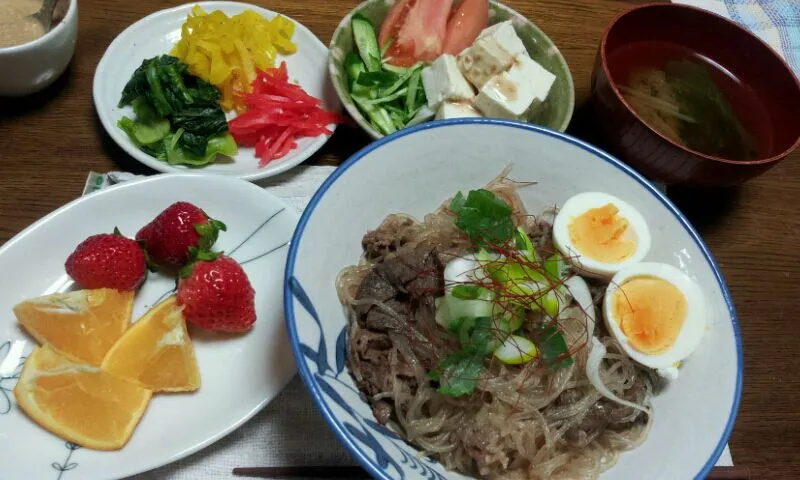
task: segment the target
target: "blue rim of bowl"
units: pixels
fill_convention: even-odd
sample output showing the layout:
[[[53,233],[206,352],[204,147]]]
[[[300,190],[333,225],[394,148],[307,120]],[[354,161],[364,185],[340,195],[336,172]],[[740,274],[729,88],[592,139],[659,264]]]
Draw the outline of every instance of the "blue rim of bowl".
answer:
[[[566,134],[535,125],[512,121],[482,118],[478,119],[458,119],[429,122],[401,130],[371,143],[346,160],[326,179],[315,193],[301,216],[290,243],[284,278],[284,306],[285,320],[292,350],[295,357],[300,375],[316,406],[340,443],[344,445],[355,459],[376,479],[392,480],[380,467],[367,457],[344,430],[327,404],[307,365],[300,349],[294,314],[294,303],[288,283],[293,275],[298,246],[306,225],[315,208],[332,184],[348,169],[368,154],[395,140],[419,131],[457,125],[482,124],[526,130],[559,139],[584,150],[622,171],[645,188],[671,212],[698,246],[713,272],[728,309],[734,332],[737,354],[737,377],[733,403],[724,431],[716,447],[705,464],[694,478],[698,480],[703,479],[713,467],[722,453],[729,439],[739,408],[743,378],[743,354],[739,326],[732,299],[720,270],[709,249],[684,215],[667,197],[640,174],[609,154],[583,141]]]

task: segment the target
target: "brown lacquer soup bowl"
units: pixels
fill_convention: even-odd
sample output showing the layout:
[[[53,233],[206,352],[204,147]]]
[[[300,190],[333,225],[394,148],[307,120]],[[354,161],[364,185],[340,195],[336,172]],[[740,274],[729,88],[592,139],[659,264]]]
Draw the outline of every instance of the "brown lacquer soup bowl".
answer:
[[[592,90],[598,129],[602,130],[612,152],[650,179],[661,183],[700,186],[727,186],[736,185],[763,173],[788,156],[800,143],[800,83],[787,64],[771,47],[743,28],[720,16],[696,8],[672,4],[649,4],[627,10],[616,18],[607,29],[600,45],[592,80]],[[694,97],[686,96],[687,89],[698,87],[693,81],[672,83],[670,92],[664,93],[661,82],[671,77],[668,63],[677,61],[703,67],[718,89]],[[735,127],[719,125],[720,115],[707,116],[709,98],[724,98],[726,111],[738,121],[742,135],[732,137],[734,142],[747,138],[743,143],[726,149],[724,137]],[[659,70],[642,89],[631,93],[637,72]],[[645,102],[645,111],[637,107],[637,98]],[[660,117],[653,121],[652,114],[655,110]]]

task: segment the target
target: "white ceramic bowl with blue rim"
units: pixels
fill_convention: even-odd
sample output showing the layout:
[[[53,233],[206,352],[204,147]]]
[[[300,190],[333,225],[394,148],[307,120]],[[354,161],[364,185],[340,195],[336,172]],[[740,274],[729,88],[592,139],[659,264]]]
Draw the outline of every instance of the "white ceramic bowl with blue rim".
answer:
[[[292,240],[285,274],[284,305],[290,339],[302,379],[329,426],[358,462],[377,479],[440,479],[468,478],[445,470],[438,462],[418,456],[418,451],[376,422],[368,405],[361,399],[345,365],[346,317],[333,285],[340,269],[359,260],[363,233],[376,227],[388,213],[402,212],[420,219],[457,191],[478,188],[496,176],[508,164],[513,162],[512,179],[539,182],[534,186],[519,191],[530,212],[563,202],[574,194],[592,189],[609,192],[634,205],[647,219],[654,239],[647,260],[673,264],[698,282],[709,303],[709,328],[700,346],[681,370],[680,378],[667,391],[653,400],[654,420],[648,439],[639,448],[622,454],[618,463],[601,477],[605,479],[704,479],[724,449],[736,416],[742,384],[742,348],[732,299],[711,253],[685,217],[659,190],[619,160],[577,139],[550,130],[514,122],[474,119],[430,123],[407,129],[373,143],[345,162],[319,189],[302,216]]]

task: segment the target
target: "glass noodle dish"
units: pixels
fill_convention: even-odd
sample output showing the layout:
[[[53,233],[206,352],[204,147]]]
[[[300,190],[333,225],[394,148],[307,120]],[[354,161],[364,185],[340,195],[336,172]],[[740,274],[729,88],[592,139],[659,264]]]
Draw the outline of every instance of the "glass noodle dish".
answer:
[[[451,470],[490,479],[595,478],[615,464],[620,453],[644,443],[654,416],[651,399],[677,378],[681,362],[697,348],[707,325],[704,296],[695,282],[674,266],[644,261],[651,245],[647,220],[631,205],[606,193],[586,192],[572,197],[557,210],[551,207],[531,216],[516,190],[533,187],[507,179],[507,169],[483,188],[457,194],[420,221],[399,213],[388,215],[377,229],[366,232],[362,240],[363,254],[359,262],[342,270],[336,280],[337,293],[348,314],[347,368],[378,421]],[[595,312],[602,309],[604,321]]]

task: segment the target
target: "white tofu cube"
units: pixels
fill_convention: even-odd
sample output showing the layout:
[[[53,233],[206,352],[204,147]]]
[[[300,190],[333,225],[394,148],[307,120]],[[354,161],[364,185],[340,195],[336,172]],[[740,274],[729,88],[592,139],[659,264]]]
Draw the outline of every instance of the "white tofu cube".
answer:
[[[435,117],[436,120],[452,119],[457,118],[470,118],[481,117],[480,113],[472,107],[469,103],[446,101],[441,104],[438,110]]]
[[[536,106],[545,100],[554,82],[556,77],[536,62],[526,55],[519,55],[508,71],[495,76],[483,86],[474,101],[474,106],[487,117],[518,119],[530,109]]]
[[[469,101],[473,99],[475,94],[472,88],[459,71],[455,57],[445,54],[436,59],[431,65],[423,69],[421,75],[423,86],[427,99],[428,106],[434,111],[443,101],[450,100],[465,100]]]
[[[492,77],[506,71],[512,64],[517,56],[527,53],[524,45],[516,33],[510,20],[485,28],[471,47],[464,50],[458,57],[458,65],[464,75],[478,90]]]

